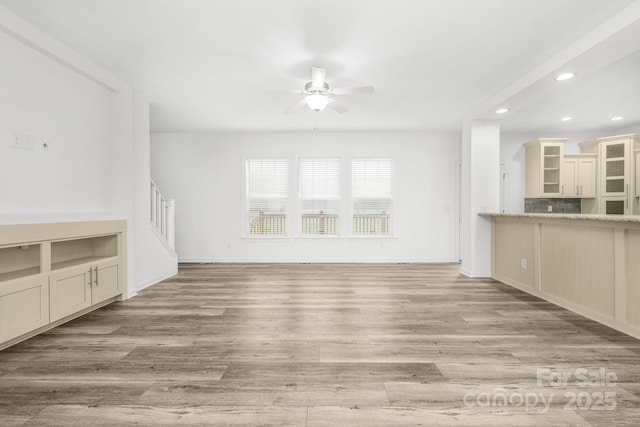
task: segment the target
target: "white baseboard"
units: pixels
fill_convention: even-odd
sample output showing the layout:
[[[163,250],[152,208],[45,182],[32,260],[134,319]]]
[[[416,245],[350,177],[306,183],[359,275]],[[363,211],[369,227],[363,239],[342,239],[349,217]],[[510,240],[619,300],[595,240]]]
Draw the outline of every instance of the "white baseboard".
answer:
[[[128,291],[127,299],[131,298],[137,295],[139,291],[143,291],[142,290],[158,283],[177,274],[178,273],[177,268],[172,270],[153,279],[144,282],[136,287],[136,289],[130,290]]]
[[[487,278],[487,279],[492,277],[492,276],[491,272],[471,272],[467,270],[463,269],[461,269],[460,273],[467,277],[472,278],[477,278],[482,279]]]
[[[292,264],[299,263],[311,264],[316,263],[324,263],[363,264],[409,264],[413,263],[417,264],[422,263],[448,263],[459,264],[459,260],[449,259],[430,259],[418,260],[414,259],[404,260],[383,260],[335,259],[309,260],[294,259],[276,260],[254,259],[187,259],[178,259],[178,263],[254,263],[258,264],[271,263],[277,264],[282,263]]]

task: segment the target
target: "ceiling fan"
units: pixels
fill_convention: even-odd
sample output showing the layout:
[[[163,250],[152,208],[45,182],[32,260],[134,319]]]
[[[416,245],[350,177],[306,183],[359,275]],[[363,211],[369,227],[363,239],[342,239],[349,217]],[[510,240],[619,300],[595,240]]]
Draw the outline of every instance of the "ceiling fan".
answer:
[[[302,108],[305,104],[314,111],[318,112],[328,107],[340,113],[344,113],[349,110],[342,104],[335,101],[333,95],[343,95],[363,93],[374,93],[374,86],[349,87],[343,88],[330,88],[328,84],[325,80],[326,72],[326,68],[311,67],[311,81],[305,84],[304,89],[265,88],[265,92],[273,93],[302,94],[306,96],[286,110],[287,113],[292,113],[297,111]]]

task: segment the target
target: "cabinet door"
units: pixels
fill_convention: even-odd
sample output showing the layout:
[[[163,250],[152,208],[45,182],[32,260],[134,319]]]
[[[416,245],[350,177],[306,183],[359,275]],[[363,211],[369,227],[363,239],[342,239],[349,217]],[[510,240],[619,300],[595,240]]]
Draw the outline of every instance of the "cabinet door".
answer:
[[[629,215],[629,201],[627,197],[612,197],[610,198],[602,198],[602,214],[611,215]]]
[[[542,178],[542,197],[557,197],[561,196],[561,186],[560,182],[561,178],[561,168],[563,156],[563,148],[562,144],[542,144],[541,150]]]
[[[636,152],[635,157],[635,195],[636,197],[640,197],[640,152]]]
[[[52,322],[61,319],[91,306],[92,305],[91,290],[91,278],[90,266],[87,265],[64,269],[58,271],[52,272],[50,284],[50,314]]]
[[[35,277],[4,282],[0,284],[0,343],[4,342],[49,324],[49,286],[48,277],[40,275]]]
[[[627,141],[610,141],[602,144],[601,158],[602,160],[602,187],[601,196],[624,196],[628,195],[629,177],[629,145]]]
[[[596,198],[596,178],[597,170],[596,159],[579,159],[578,178],[579,196],[582,198]]]
[[[104,301],[110,298],[120,295],[122,292],[122,283],[119,276],[119,264],[117,260],[113,261],[107,261],[96,263],[93,267],[92,304],[96,304]]]
[[[578,170],[578,159],[564,159],[562,166],[561,193],[561,197],[572,198],[579,197]]]

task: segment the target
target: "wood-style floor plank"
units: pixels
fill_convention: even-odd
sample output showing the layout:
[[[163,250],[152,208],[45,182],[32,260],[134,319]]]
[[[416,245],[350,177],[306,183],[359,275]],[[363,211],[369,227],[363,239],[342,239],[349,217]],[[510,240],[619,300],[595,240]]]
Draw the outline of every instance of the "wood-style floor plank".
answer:
[[[204,426],[452,426],[456,425],[555,426],[635,426],[640,418],[640,341],[500,283],[460,276],[458,264],[183,264],[178,275],[141,292],[138,297],[103,308],[0,352],[0,426]],[[578,384],[575,374],[578,370],[614,373],[617,379],[611,384]],[[537,378],[540,371],[573,376],[562,386]],[[610,409],[595,403],[608,392]],[[570,395],[581,396],[578,405],[570,406]]]

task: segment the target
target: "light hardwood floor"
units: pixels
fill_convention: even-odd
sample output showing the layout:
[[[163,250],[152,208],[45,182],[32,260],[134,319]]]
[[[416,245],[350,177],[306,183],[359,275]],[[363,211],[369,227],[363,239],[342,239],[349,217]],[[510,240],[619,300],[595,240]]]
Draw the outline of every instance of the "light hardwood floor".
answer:
[[[213,426],[431,426],[436,425],[637,426],[640,419],[640,341],[497,282],[466,278],[458,274],[458,264],[185,264],[177,276],[145,290],[129,301],[116,303],[0,352],[0,426],[208,425]],[[618,377],[607,384],[594,384],[601,372]],[[559,375],[570,376],[564,385],[553,382]],[[576,374],[591,377],[588,386]]]

